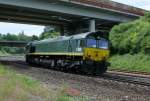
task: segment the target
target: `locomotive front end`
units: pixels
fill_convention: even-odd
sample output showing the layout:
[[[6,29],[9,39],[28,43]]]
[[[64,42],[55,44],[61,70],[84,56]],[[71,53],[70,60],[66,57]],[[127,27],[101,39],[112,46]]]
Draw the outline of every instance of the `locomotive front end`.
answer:
[[[106,73],[107,68],[109,64],[107,61],[108,58],[110,53],[109,47],[109,43],[107,38],[104,37],[106,36],[102,33],[98,33],[99,32],[95,33],[92,33],[87,36],[86,41],[86,47],[84,47],[83,52],[83,58],[85,66],[88,72],[90,73],[103,74],[105,71]]]
[[[83,51],[83,59],[85,60],[89,60],[97,62],[104,61],[109,57],[109,52],[110,54],[108,40],[100,36],[99,34],[99,37],[97,33],[96,36],[87,38],[86,41],[86,46]]]
[[[84,51],[83,59],[85,60],[89,60],[97,62],[106,61],[109,56],[109,52],[110,53],[108,49],[104,49],[90,48],[85,48]]]

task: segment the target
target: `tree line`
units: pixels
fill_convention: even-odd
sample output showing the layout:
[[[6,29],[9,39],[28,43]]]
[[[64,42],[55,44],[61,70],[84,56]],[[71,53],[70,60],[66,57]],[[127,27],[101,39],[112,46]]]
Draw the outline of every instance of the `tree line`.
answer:
[[[0,41],[25,41],[27,42],[40,40],[48,38],[52,38],[56,37],[60,35],[58,31],[54,28],[47,26],[46,26],[43,31],[39,36],[35,35],[29,36],[24,34],[24,32],[22,32],[16,35],[17,34],[10,33],[4,34],[0,34]],[[25,52],[25,48],[16,47],[0,46],[0,54],[24,54]]]

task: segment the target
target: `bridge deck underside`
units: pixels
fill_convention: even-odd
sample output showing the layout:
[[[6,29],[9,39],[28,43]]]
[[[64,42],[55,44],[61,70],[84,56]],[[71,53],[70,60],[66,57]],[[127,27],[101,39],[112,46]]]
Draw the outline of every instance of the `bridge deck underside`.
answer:
[[[40,10],[24,8],[25,7],[19,7],[19,10],[18,7],[12,6],[0,5],[0,21],[5,22],[23,23],[29,24],[44,25],[56,25],[65,27],[65,30],[70,30],[76,28],[78,26],[85,28],[82,30],[87,30],[88,26],[88,20],[92,19],[92,18],[80,16],[68,14],[58,13],[48,11],[44,10]],[[109,30],[114,25],[118,23],[119,22],[112,21],[101,19],[96,19],[96,28],[99,29]]]

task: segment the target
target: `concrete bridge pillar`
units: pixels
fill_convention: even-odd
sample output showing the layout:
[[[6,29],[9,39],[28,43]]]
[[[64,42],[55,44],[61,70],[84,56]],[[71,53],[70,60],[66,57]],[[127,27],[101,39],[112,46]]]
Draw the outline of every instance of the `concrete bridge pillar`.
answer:
[[[95,19],[91,19],[89,22],[89,32],[95,32],[96,30],[96,24]]]

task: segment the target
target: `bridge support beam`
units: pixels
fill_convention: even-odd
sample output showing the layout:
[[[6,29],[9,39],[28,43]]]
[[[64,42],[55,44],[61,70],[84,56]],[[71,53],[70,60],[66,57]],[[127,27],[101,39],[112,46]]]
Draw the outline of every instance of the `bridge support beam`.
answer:
[[[89,23],[89,32],[95,32],[96,30],[96,24],[95,19],[91,19]]]

